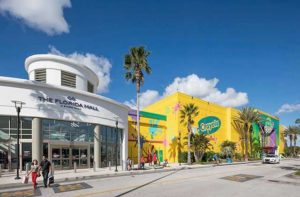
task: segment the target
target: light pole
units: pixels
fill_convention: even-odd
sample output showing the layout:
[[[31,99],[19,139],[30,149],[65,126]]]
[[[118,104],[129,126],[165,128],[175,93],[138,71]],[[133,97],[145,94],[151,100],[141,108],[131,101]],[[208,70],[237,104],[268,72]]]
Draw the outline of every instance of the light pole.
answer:
[[[15,106],[17,113],[17,174],[15,178],[16,179],[22,179],[19,176],[19,170],[20,166],[18,165],[20,165],[19,156],[20,155],[19,152],[20,147],[19,142],[20,125],[20,113],[23,105],[25,105],[25,103],[21,101],[18,101],[14,100],[11,102],[15,104]]]
[[[117,165],[118,159],[118,117],[116,117],[115,119],[116,121],[115,122],[116,128],[115,126],[116,138],[116,142],[115,149],[116,147],[115,156],[115,172],[118,172],[117,166],[118,164]]]

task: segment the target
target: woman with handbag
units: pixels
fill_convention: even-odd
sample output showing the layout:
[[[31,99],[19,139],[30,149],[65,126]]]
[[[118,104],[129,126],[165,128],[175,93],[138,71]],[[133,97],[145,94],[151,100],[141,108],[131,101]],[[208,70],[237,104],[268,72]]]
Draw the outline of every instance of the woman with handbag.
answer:
[[[40,171],[39,173],[40,167],[38,164],[38,161],[35,159],[34,159],[31,166],[31,170],[30,171],[27,175],[28,177],[31,173],[32,175],[32,181],[34,189],[36,189],[37,181],[36,183],[37,177],[41,176],[40,175]]]

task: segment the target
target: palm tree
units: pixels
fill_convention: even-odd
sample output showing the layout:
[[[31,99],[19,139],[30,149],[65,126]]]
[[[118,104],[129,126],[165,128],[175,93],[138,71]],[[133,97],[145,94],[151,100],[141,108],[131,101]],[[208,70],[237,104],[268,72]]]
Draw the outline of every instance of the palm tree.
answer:
[[[284,136],[289,138],[290,144],[289,148],[293,147],[293,153],[292,153],[295,157],[296,155],[296,145],[298,137],[299,134],[300,136],[300,131],[299,127],[295,126],[289,126],[284,132]]]
[[[234,119],[232,123],[232,125],[241,137],[240,138],[242,150],[241,149],[241,153],[244,157],[245,153],[245,132],[244,125],[239,122],[238,119]]]
[[[231,141],[227,140],[226,140],[220,145],[221,147],[221,151],[226,157],[227,159],[230,155],[231,158],[233,156],[236,149],[236,142]]]
[[[140,167],[141,150],[140,143],[140,128],[139,107],[139,101],[141,85],[143,85],[144,81],[144,76],[143,72],[144,70],[147,74],[151,74],[152,70],[148,63],[147,59],[150,54],[143,46],[138,46],[140,47],[133,47],[131,48],[129,53],[125,55],[124,61],[125,77],[126,80],[136,84],[137,100],[136,105],[137,103],[137,127],[138,149],[138,167]]]
[[[193,119],[198,116],[199,113],[198,108],[195,104],[191,103],[190,103],[183,106],[183,109],[180,110],[180,123],[185,125],[186,127],[187,125],[188,135],[188,164],[191,164],[191,156],[190,151],[191,143],[192,125],[194,124],[194,120]]]
[[[290,146],[291,147],[292,147],[294,136],[294,132],[295,128],[292,126],[290,126],[284,130],[284,136],[289,138]]]
[[[294,126],[294,128],[292,132],[293,132],[293,145],[294,143],[293,150],[294,156],[297,156],[296,151],[296,147],[297,143],[298,135],[300,135],[300,128],[296,126]]]
[[[235,119],[236,122],[240,122],[238,123],[245,125],[243,126],[244,130],[245,148],[245,161],[248,162],[248,148],[249,142],[248,135],[251,131],[251,127],[253,123],[255,123],[259,124],[260,122],[260,115],[256,109],[251,107],[245,107],[240,111],[239,110],[238,115]]]
[[[298,124],[300,124],[300,118],[296,119],[295,123]]]
[[[212,146],[209,139],[203,134],[198,134],[198,133],[191,136],[191,143],[194,150],[194,154],[196,162],[200,161],[201,162],[203,157],[206,150],[210,150],[210,149]]]

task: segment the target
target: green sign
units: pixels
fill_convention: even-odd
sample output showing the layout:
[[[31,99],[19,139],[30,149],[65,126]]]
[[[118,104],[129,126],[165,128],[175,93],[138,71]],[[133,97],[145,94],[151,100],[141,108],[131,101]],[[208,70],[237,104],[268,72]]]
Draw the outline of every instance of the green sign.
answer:
[[[211,134],[217,132],[218,130],[221,126],[221,120],[217,117],[213,116],[209,116],[202,119],[198,122],[199,133],[204,134]]]

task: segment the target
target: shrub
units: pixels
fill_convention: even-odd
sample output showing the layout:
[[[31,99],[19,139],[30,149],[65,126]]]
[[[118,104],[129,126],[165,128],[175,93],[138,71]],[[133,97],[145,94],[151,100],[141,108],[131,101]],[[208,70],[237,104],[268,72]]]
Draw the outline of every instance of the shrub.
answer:
[[[240,153],[235,153],[234,156],[235,159],[239,161],[242,161],[243,159],[243,155]]]
[[[205,152],[203,157],[202,160],[202,161],[207,162],[213,161],[213,157],[215,153],[214,151],[209,151]]]

